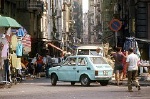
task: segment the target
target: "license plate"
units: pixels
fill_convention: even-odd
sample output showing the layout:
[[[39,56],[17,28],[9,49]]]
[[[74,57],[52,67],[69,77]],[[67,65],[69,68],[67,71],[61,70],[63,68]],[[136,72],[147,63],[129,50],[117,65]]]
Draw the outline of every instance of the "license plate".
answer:
[[[103,75],[106,76],[108,76],[108,71],[103,71]]]

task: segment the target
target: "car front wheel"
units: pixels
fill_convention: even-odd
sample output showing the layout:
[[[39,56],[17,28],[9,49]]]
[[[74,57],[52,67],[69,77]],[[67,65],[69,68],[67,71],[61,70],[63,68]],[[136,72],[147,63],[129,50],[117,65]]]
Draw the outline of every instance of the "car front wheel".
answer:
[[[82,75],[80,81],[81,79],[81,85],[84,86],[89,86],[90,84],[90,80],[88,76],[87,75],[83,75],[83,77]]]
[[[54,87],[57,83],[57,81],[58,79],[56,75],[57,74],[53,74],[51,78],[51,83]]]

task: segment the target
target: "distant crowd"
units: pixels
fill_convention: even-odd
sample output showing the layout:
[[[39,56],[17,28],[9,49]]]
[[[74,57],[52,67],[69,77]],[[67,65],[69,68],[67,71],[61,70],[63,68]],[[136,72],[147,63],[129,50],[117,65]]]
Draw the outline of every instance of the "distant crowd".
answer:
[[[53,57],[48,54],[47,54],[43,56],[37,53],[35,56],[35,57],[27,59],[28,58],[22,58],[21,63],[22,61],[22,66],[23,70],[27,73],[25,75],[29,76],[28,75],[33,78],[40,78],[44,73],[44,77],[45,75],[47,79],[48,77],[48,69],[55,66],[60,64],[60,63],[68,56],[64,54],[66,53],[63,53],[59,56],[61,57]]]

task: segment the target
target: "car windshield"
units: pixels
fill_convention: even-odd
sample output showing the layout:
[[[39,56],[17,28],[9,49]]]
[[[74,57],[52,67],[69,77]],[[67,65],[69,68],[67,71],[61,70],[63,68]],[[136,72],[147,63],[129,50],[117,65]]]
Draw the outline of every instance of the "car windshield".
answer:
[[[90,57],[90,59],[93,63],[94,64],[107,64],[107,62],[101,57]]]

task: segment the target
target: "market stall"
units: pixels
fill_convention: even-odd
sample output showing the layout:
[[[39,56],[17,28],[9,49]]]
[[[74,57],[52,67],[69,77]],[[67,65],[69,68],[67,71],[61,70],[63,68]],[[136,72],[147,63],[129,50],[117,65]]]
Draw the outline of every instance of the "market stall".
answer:
[[[141,80],[146,80],[149,76],[150,78],[150,64],[149,60],[143,60],[141,56],[142,56],[142,52],[141,48],[140,51],[138,46],[137,39],[139,41],[150,42],[149,40],[134,38],[136,37],[127,37],[125,42],[124,45],[124,51],[128,51],[128,49],[132,47],[133,49],[134,47],[134,53],[138,55],[140,59],[139,71],[139,75],[141,78]],[[143,72],[144,71],[146,72]]]
[[[21,64],[21,59],[24,54],[28,54],[31,50],[31,43],[30,36],[25,30],[17,21],[12,18],[8,17],[0,16],[0,83],[3,84],[13,83],[13,82],[17,81],[17,78],[19,74],[21,74],[22,65]],[[28,40],[26,39],[28,36]],[[20,78],[21,80],[21,77]]]

